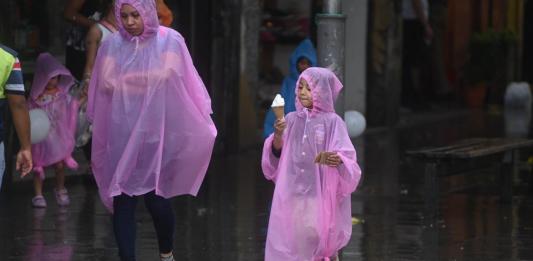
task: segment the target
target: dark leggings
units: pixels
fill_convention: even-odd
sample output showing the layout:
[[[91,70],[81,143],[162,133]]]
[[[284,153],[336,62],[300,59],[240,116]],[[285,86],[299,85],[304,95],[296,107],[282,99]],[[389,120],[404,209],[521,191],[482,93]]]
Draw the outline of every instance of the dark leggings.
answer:
[[[131,261],[135,260],[135,246],[136,230],[135,213],[138,196],[130,196],[123,194],[114,197],[113,204],[114,209],[113,218],[113,224],[114,232],[118,247],[121,260],[126,261]],[[144,195],[145,205],[152,217],[157,235],[160,253],[168,253],[172,251],[173,247],[174,215],[169,199],[166,199],[157,195],[153,191]]]

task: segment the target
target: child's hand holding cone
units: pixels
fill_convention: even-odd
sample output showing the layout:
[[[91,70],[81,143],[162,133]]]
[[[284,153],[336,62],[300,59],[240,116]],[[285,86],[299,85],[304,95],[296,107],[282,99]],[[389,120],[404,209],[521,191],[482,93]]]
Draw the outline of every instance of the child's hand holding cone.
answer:
[[[276,120],[274,124],[274,137],[273,144],[274,148],[278,150],[281,149],[283,141],[282,140],[282,135],[286,127],[286,123],[284,117],[284,107],[285,103],[283,97],[279,94],[277,94],[271,106],[272,110],[276,116]]]

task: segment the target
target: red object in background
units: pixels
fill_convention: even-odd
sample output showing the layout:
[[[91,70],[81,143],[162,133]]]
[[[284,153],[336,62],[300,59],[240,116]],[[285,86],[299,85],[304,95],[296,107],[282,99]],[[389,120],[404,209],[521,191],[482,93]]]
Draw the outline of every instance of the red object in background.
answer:
[[[275,43],[276,41],[276,37],[271,33],[273,32],[265,31],[261,31],[260,34],[260,41],[264,43]]]
[[[276,15],[269,15],[263,19],[260,31],[260,41],[264,43],[298,43],[308,36],[310,31],[310,21],[308,17],[306,17],[290,14],[278,14]]]
[[[456,90],[460,89],[460,85],[463,77],[463,68],[468,56],[468,47],[471,36],[475,32],[482,32],[491,28],[495,30],[500,30],[505,28],[505,24],[506,4],[505,0],[492,0],[491,8],[489,1],[469,0],[447,0],[447,19],[444,49],[445,54],[444,58],[447,75],[451,88]]]
[[[466,104],[469,108],[480,108],[485,104],[485,100],[487,92],[487,87],[485,83],[480,83],[469,86],[465,86],[467,87],[464,89],[464,96]]]
[[[173,19],[173,14],[172,12],[165,3],[164,0],[156,0],[156,5],[158,17],[160,21],[160,23],[164,26],[170,27],[172,25]]]

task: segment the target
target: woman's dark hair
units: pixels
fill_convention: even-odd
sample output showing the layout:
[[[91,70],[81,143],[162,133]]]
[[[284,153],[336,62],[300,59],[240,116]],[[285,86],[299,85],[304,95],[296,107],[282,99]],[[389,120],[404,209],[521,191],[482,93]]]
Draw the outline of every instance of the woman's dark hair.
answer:
[[[107,15],[111,10],[114,4],[114,0],[100,0],[99,3],[100,1],[99,7],[100,5],[99,11],[103,16]]]

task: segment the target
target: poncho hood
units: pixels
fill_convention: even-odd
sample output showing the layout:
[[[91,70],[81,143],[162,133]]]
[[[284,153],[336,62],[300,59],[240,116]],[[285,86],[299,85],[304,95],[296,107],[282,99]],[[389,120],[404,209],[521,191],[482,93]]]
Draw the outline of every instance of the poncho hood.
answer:
[[[119,30],[120,34],[125,38],[129,40],[133,40],[137,39],[142,41],[155,36],[158,32],[159,24],[157,13],[156,5],[154,0],[116,0],[115,5],[115,15],[118,22]],[[141,35],[137,36],[134,36],[127,32],[122,23],[120,13],[122,6],[128,4],[132,6],[138,11],[142,18],[144,26],[144,29]]]
[[[342,84],[333,72],[326,68],[314,67],[310,67],[303,72],[298,79],[295,90],[296,98],[298,96],[298,89],[301,79],[305,79],[311,90],[313,102],[313,107],[311,111],[314,113],[321,112],[335,112],[334,104],[343,86]],[[305,109],[297,98],[296,99],[296,108],[299,114]]]
[[[297,65],[299,59],[304,58],[308,59],[311,67],[317,66],[317,58],[316,51],[310,39],[305,39],[296,48],[291,55],[289,62],[290,73],[290,77],[294,79],[294,80],[298,79],[300,73],[298,72]]]
[[[64,66],[55,58],[51,54],[47,53],[43,53],[38,56],[36,64],[35,73],[30,93],[31,100],[36,101],[38,97],[42,94],[49,80],[56,76],[60,76],[59,80],[58,87],[62,93],[66,93],[69,89],[75,82],[74,78],[68,69]]]

